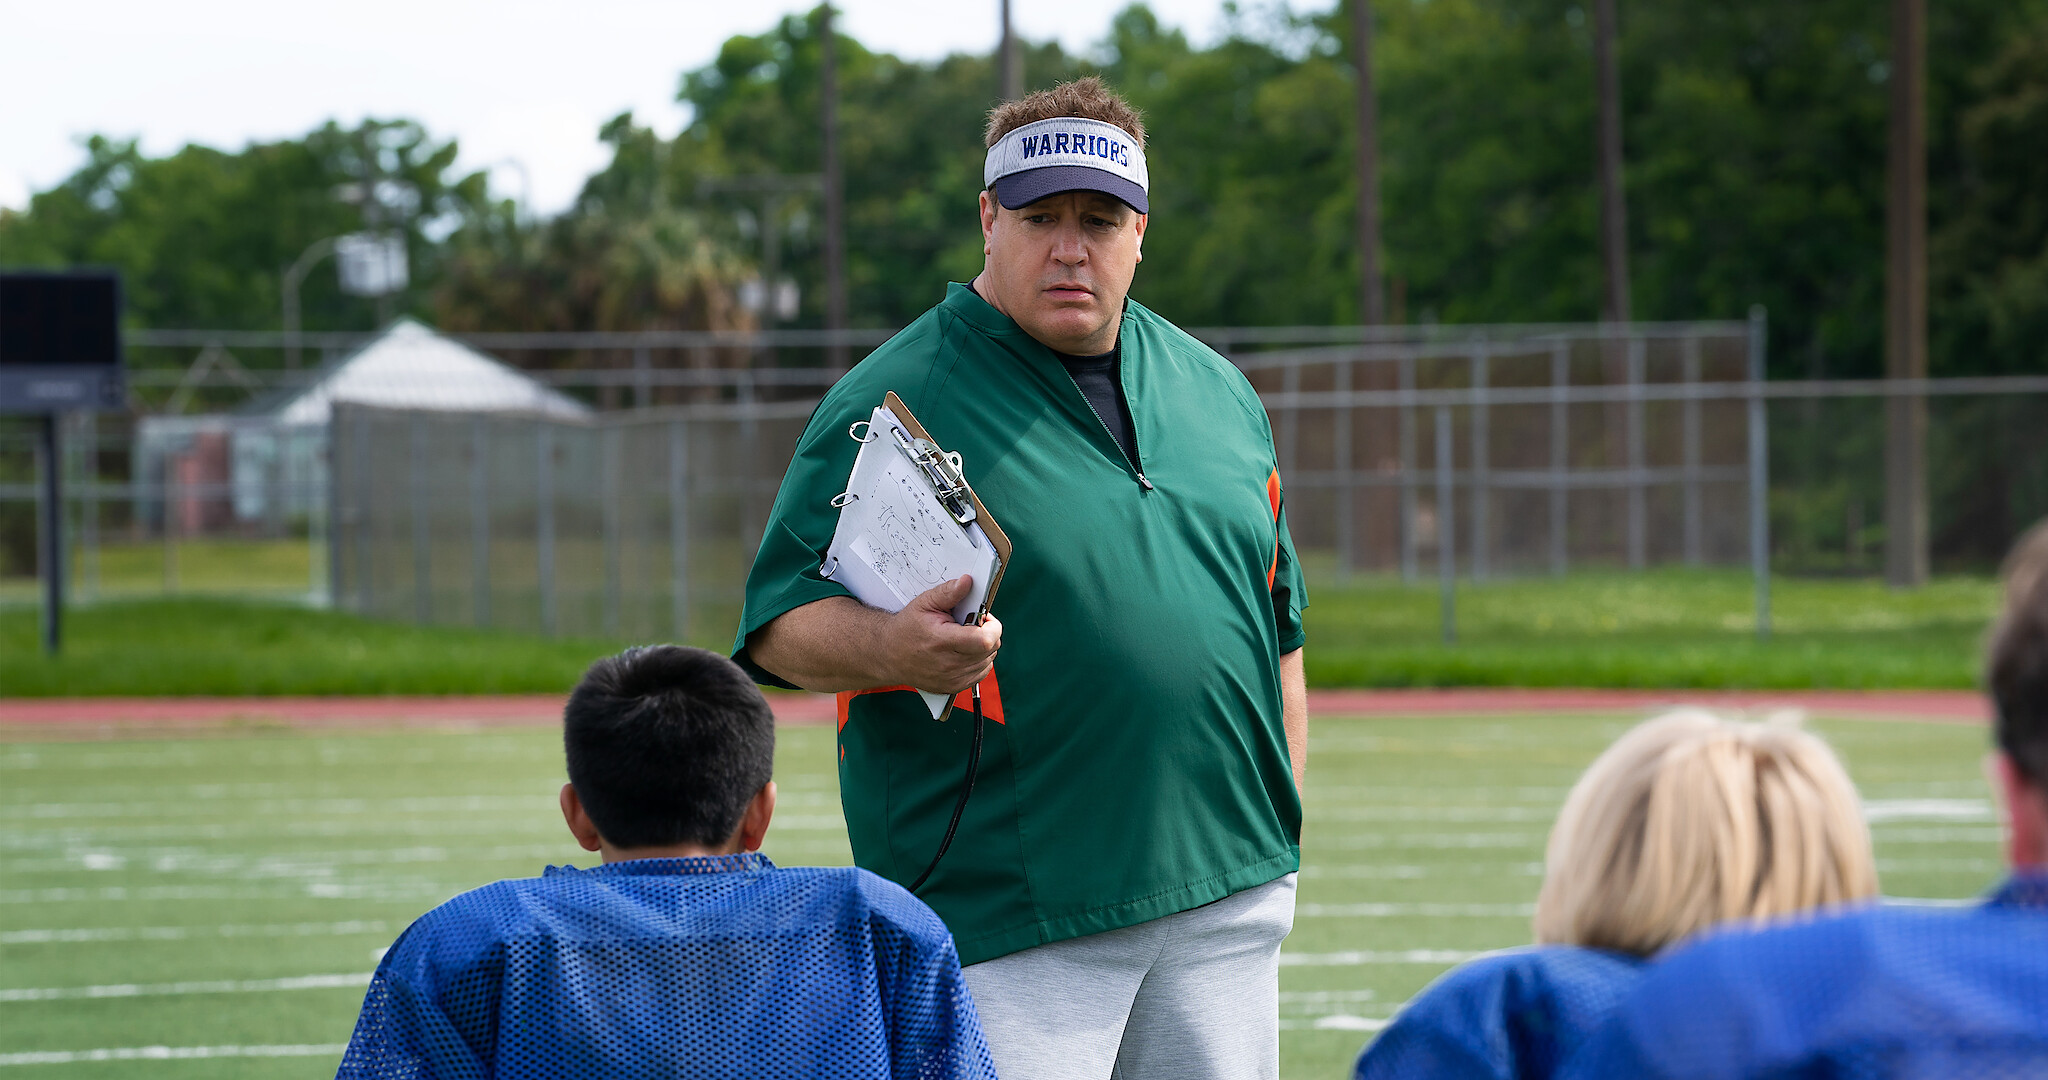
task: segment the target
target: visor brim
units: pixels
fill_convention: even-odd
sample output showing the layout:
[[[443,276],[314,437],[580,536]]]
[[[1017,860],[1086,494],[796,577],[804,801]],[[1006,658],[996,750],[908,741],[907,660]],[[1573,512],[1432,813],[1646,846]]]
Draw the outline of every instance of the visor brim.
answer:
[[[996,179],[993,188],[998,200],[1005,209],[1017,210],[1050,196],[1075,191],[1096,191],[1116,198],[1142,214],[1149,214],[1149,203],[1145,189],[1131,180],[1103,170],[1081,165],[1058,165],[1018,172]]]

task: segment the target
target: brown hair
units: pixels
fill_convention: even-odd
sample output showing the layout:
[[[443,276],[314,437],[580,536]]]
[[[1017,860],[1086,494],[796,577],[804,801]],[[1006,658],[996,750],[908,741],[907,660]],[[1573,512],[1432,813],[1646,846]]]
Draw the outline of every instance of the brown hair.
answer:
[[[1871,844],[1857,792],[1837,758],[1821,739],[1780,718],[1764,723],[1730,721],[1690,708],[1650,720],[1626,733],[1597,758],[1570,792],[1550,837],[1533,926],[1538,942],[1572,944],[1647,956],[1715,924],[1732,920],[1760,921],[1874,897],[1878,888]]]
[[[1985,683],[1995,706],[1994,735],[1997,746],[2013,759],[2023,773],[2037,785],[2048,785],[2048,520],[2033,526],[2014,546],[2003,567],[2004,607],[1991,633],[1987,649]]]
[[[1032,93],[1013,101],[1002,102],[990,110],[985,131],[985,146],[992,146],[1006,134],[1031,123],[1054,118],[1073,117],[1097,120],[1114,125],[1130,134],[1141,150],[1145,142],[1145,131],[1140,113],[1096,76],[1088,76]]]

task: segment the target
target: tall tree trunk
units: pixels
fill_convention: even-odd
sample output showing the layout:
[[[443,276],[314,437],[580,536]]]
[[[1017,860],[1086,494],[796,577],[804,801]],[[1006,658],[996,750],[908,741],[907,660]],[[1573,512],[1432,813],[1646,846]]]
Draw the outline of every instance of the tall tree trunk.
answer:
[[[1001,99],[1007,101],[1013,101],[1023,97],[1023,73],[1017,38],[1013,26],[1011,0],[1001,0],[1001,32],[999,60]]]
[[[822,159],[824,255],[826,286],[826,328],[831,331],[843,330],[846,326],[847,306],[844,266],[843,203],[837,122],[836,42],[832,6],[822,5],[820,18]],[[827,348],[828,366],[835,370],[845,370],[849,354],[844,344],[834,343]]]
[[[1927,343],[1925,81],[1926,0],[1892,0],[1892,57],[1890,69],[1887,243],[1886,372],[1893,379],[1924,379],[1928,372]],[[1886,577],[1893,587],[1915,587],[1927,580],[1929,532],[1926,473],[1926,400],[1917,396],[1887,398],[1886,487]]]
[[[1632,319],[1628,268],[1626,210],[1624,188],[1621,106],[1618,70],[1616,0],[1595,0],[1595,56],[1598,109],[1598,168],[1600,191],[1600,235],[1604,276],[1601,317],[1603,321],[1626,322]]]
[[[1386,322],[1380,260],[1380,211],[1376,105],[1372,61],[1372,8],[1370,0],[1351,0],[1351,50],[1356,79],[1356,130],[1357,232],[1360,275],[1359,322],[1364,325],[1378,325]]]

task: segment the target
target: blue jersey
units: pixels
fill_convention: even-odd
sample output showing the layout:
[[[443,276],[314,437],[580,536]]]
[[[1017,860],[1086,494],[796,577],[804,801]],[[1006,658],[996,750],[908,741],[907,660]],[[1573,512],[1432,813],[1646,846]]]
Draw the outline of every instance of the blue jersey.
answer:
[[[1447,973],[1410,1002],[1361,1054],[1354,1072],[1354,1080],[1394,1080],[1431,1077],[1512,1080],[1545,1080],[1632,988],[1641,969],[1641,960],[1627,955],[1577,947],[1555,946],[1515,950],[1476,959]]]
[[[1983,904],[1960,910],[1878,906],[1781,928],[1715,935],[1660,962],[1560,1074],[1567,1077],[1823,1077],[1845,1080],[1875,1078],[2048,1076],[2048,876],[2016,876]]]
[[[993,1078],[994,1071],[948,930],[928,908],[900,887],[853,867],[777,869],[762,855],[634,860],[587,870],[550,867],[541,878],[501,881],[456,897],[420,918],[395,943],[375,972],[339,1078],[633,1078],[638,1077]]]

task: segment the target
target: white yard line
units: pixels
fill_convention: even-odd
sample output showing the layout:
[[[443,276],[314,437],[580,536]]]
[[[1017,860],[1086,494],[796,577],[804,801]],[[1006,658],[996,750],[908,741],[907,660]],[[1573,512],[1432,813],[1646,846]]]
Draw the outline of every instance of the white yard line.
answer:
[[[250,1058],[311,1057],[338,1056],[346,1050],[346,1044],[290,1044],[292,1045],[204,1046],[178,1047],[156,1046],[59,1051],[37,1051],[0,1054],[0,1066],[44,1065],[136,1060],[151,1061],[204,1059],[241,1057]]]
[[[1472,862],[1457,862],[1444,864],[1426,865],[1373,863],[1326,865],[1317,863],[1304,865],[1299,875],[1305,879],[1329,878],[1340,879],[1391,879],[1402,880],[1449,876],[1491,876],[1508,875],[1541,877],[1544,865],[1539,862],[1527,862],[1502,865]]]
[[[41,988],[0,988],[0,1003],[212,994],[253,993],[350,988],[367,986],[373,972],[313,975],[259,980],[208,980],[153,984],[112,984],[88,986]]]
[[[118,927],[0,930],[0,945],[49,944],[71,944],[144,941],[175,941],[196,939],[277,938],[321,936],[390,935],[394,925],[383,920],[358,920],[332,923],[230,924],[207,926]]]
[[[113,903],[143,901],[297,900],[302,899],[339,900],[408,901],[423,899],[446,899],[481,882],[457,886],[427,881],[382,881],[347,883],[317,881],[271,888],[218,886],[62,887],[35,889],[0,890],[0,905],[93,902]]]
[[[1367,1033],[1380,1031],[1392,1022],[1392,1018],[1365,1017],[1347,1014],[1331,1014],[1309,1019],[1282,1019],[1278,1025],[1280,1030],[1333,1030],[1363,1032]]]
[[[1550,823],[1555,819],[1558,809],[1551,807],[1507,806],[1429,806],[1341,805],[1325,807],[1310,803],[1306,814],[1315,822],[1435,822],[1462,823]]]
[[[1534,915],[1534,903],[1445,903],[1435,902],[1335,904],[1305,903],[1296,905],[1296,917],[1351,918],[1460,917],[1485,918],[1526,918]]]
[[[1545,834],[1535,832],[1515,833],[1438,832],[1434,833],[1364,832],[1332,838],[1319,837],[1314,841],[1317,847],[1349,850],[1391,848],[1432,849],[1505,848],[1540,847],[1547,841]]]
[[[1381,951],[1353,951],[1318,953],[1295,953],[1284,951],[1279,956],[1279,966],[1356,966],[1409,964],[1446,966],[1465,962],[1495,950],[1410,949]]]

